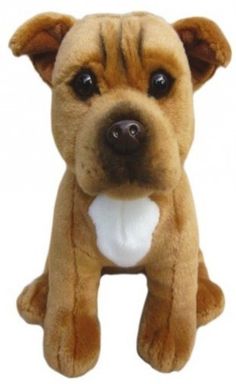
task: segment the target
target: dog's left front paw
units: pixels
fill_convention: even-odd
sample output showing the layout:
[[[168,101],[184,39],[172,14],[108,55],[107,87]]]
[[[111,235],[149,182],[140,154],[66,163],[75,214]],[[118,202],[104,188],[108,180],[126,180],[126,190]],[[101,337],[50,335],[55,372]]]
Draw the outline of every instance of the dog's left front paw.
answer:
[[[196,317],[194,322],[194,316],[180,316],[175,321],[172,315],[166,312],[166,307],[161,305],[157,306],[157,302],[150,296],[148,296],[142,317],[138,337],[138,342],[137,346],[139,355],[154,368],[162,372],[168,372],[180,370],[185,365],[189,358],[193,347],[196,331]]]
[[[181,340],[174,332],[166,328],[162,328],[153,333],[139,334],[138,345],[138,352],[141,357],[154,368],[162,372],[166,372],[177,371],[181,369],[187,362],[190,356],[192,348],[192,340],[186,336],[185,340]]]

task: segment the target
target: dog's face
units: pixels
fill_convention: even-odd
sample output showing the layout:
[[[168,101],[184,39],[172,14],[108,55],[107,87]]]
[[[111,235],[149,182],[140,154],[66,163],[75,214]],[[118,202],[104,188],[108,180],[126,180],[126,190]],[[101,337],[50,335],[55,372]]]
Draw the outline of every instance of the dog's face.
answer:
[[[119,197],[128,198],[148,195],[155,191],[164,192],[173,189],[181,176],[183,163],[189,150],[193,136],[192,91],[212,76],[217,66],[226,64],[230,57],[230,50],[226,40],[215,24],[205,19],[189,19],[178,22],[173,26],[156,16],[143,13],[135,13],[127,15],[100,15],[90,16],[76,22],[72,18],[68,18],[52,14],[48,15],[39,34],[30,38],[28,33],[28,53],[44,80],[51,84],[53,90],[52,109],[52,122],[54,137],[60,152],[70,168],[75,172],[79,185],[85,193],[93,196],[103,192]],[[19,38],[19,31],[12,40],[12,47]],[[45,23],[48,27],[48,36],[45,31]],[[53,21],[49,30],[50,16]],[[209,39],[214,39],[214,46]],[[33,51],[37,44],[37,51]]]
[[[96,195],[101,192],[129,195],[144,195],[156,190],[165,190],[175,186],[181,174],[181,164],[189,148],[192,139],[193,125],[191,76],[185,52],[180,40],[172,27],[157,17],[131,15],[123,18],[106,16],[98,17],[89,17],[78,23],[69,31],[60,48],[53,76],[53,132],[60,151],[74,170],[79,184],[86,193]]]

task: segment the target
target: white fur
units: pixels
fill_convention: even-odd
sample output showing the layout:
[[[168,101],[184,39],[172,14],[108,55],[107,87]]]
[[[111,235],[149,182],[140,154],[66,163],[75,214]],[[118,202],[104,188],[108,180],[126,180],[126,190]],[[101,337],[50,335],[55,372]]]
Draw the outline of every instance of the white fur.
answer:
[[[118,266],[123,267],[130,267],[135,265],[147,254],[151,247],[153,232],[159,221],[160,213],[158,205],[149,198],[146,197],[133,200],[120,200],[111,198],[105,195],[101,194],[94,199],[89,208],[88,212],[96,228],[97,240],[97,244],[98,248],[102,254],[113,262]]]

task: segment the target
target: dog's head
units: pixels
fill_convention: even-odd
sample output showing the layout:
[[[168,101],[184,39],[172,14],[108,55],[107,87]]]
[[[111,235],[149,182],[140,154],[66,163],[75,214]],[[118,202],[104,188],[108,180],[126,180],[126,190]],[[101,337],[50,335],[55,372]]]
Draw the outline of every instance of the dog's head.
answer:
[[[52,121],[54,137],[60,152],[70,168],[75,172],[79,184],[83,191],[90,195],[96,195],[102,192],[125,198],[149,195],[150,193],[170,190],[176,186],[181,175],[183,164],[192,142],[194,126],[192,104],[192,93],[213,75],[218,66],[226,66],[230,59],[230,48],[226,39],[215,23],[205,18],[193,18],[181,20],[172,25],[157,16],[141,12],[124,15],[99,15],[89,16],[77,21],[71,17],[52,13],[39,15],[24,24],[15,34],[11,40],[10,45],[15,55],[28,54],[36,69],[44,80],[52,87],[53,94],[52,107]]]

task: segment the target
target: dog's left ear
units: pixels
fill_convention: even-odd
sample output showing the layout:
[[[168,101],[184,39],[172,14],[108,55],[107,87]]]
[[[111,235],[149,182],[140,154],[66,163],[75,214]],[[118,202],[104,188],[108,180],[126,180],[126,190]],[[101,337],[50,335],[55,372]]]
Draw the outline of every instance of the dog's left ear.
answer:
[[[183,43],[188,60],[192,75],[193,89],[195,90],[212,77],[218,67],[222,66],[226,67],[231,58],[231,50],[227,40],[218,26],[212,21],[208,19],[199,17],[195,17],[191,18],[183,19],[174,23],[173,26]]]
[[[45,13],[37,15],[29,20],[20,27],[11,38],[9,45],[13,52],[16,56],[27,55],[29,56],[35,68],[45,82],[49,85],[51,85],[52,78],[52,74],[58,50],[63,39],[66,34],[75,22],[74,18],[70,16],[51,12],[52,13]]]

